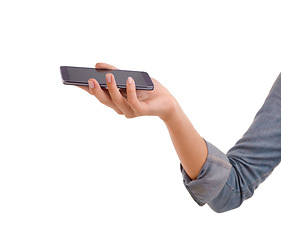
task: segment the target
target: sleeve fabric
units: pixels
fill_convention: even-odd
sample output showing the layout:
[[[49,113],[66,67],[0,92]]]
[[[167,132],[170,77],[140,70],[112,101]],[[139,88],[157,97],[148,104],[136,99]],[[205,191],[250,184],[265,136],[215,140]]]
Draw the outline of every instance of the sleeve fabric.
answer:
[[[225,154],[213,145],[204,139],[207,145],[208,151],[207,158],[201,170],[197,179],[192,181],[180,163],[180,168],[182,173],[184,185],[196,202],[201,206],[207,203],[215,212],[224,212],[238,207],[247,199],[253,196],[255,189],[271,174],[274,169],[281,161],[281,73],[274,83],[263,105],[256,115],[253,122],[249,128],[239,141]]]
[[[208,149],[208,153],[207,158],[201,170],[197,179],[192,181],[188,175],[185,171],[181,164],[180,165],[181,170],[183,178],[184,185],[198,205],[202,206],[212,200],[217,196],[224,186],[229,176],[231,168],[231,165],[227,156],[223,153],[217,148],[215,146],[208,142],[203,138],[205,141]]]

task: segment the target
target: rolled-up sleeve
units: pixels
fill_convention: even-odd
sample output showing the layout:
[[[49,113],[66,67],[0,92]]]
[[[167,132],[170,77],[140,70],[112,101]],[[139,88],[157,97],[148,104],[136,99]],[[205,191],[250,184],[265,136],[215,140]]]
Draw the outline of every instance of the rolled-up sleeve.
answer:
[[[206,143],[208,151],[207,158],[196,180],[191,180],[181,164],[180,163],[180,167],[182,174],[183,178],[183,182],[186,188],[189,192],[192,197],[195,201],[195,202],[201,206],[212,201],[221,191],[226,183],[230,173],[232,165],[231,165],[227,156],[212,144],[203,138]]]
[[[208,151],[207,158],[201,170],[197,179],[191,181],[181,164],[180,166],[185,186],[195,201],[201,206],[207,203],[215,212],[224,212],[239,207],[243,201],[253,196],[254,192],[263,181],[270,175],[281,160],[281,93],[281,72],[272,87],[263,105],[256,115],[251,125],[241,139],[237,141],[235,145],[225,154],[213,145],[204,139],[206,143]]]

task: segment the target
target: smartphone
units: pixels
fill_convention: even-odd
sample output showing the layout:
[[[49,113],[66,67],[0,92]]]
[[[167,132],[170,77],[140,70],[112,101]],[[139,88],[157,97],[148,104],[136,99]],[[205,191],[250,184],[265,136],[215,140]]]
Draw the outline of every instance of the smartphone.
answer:
[[[148,73],[140,71],[119,70],[109,69],[101,69],[93,68],[79,67],[65,66],[61,66],[60,69],[62,78],[64,84],[71,85],[75,85],[88,86],[88,81],[91,77],[97,80],[101,87],[107,88],[107,85],[105,77],[106,73],[111,73],[114,75],[117,87],[121,89],[126,89],[126,84],[128,77],[132,77],[134,79],[136,88],[138,90],[154,90],[154,85],[151,79],[148,74]]]

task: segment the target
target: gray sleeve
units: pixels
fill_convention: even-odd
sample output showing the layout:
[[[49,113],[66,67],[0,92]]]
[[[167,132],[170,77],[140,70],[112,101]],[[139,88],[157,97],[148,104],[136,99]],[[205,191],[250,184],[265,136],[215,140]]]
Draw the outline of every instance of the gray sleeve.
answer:
[[[231,210],[238,207],[247,199],[253,196],[254,192],[263,181],[270,175],[281,160],[281,93],[281,72],[272,87],[263,105],[256,115],[251,125],[241,139],[237,141],[235,145],[225,154],[213,145],[205,140],[208,151],[207,158],[201,170],[197,179],[191,180],[181,165],[181,170],[184,184],[187,189],[195,201],[201,206],[207,203],[215,212],[223,212]]]
[[[225,185],[229,176],[232,167],[227,156],[217,148],[203,138],[206,143],[208,151],[207,158],[196,180],[191,180],[190,178],[180,163],[180,167],[182,174],[183,178],[183,182],[186,188],[190,194],[197,204],[201,206],[212,201],[221,191]]]

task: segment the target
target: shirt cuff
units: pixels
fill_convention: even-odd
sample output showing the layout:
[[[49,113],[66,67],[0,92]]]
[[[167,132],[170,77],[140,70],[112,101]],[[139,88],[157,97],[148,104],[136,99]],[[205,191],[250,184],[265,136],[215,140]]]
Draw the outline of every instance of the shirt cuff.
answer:
[[[183,181],[186,188],[189,192],[192,197],[198,205],[202,206],[207,203],[213,200],[220,192],[226,183],[230,173],[232,165],[231,165],[227,156],[217,148],[203,138],[206,143],[208,151],[207,158],[196,180],[192,180],[188,175],[180,163],[180,169],[182,173]]]

